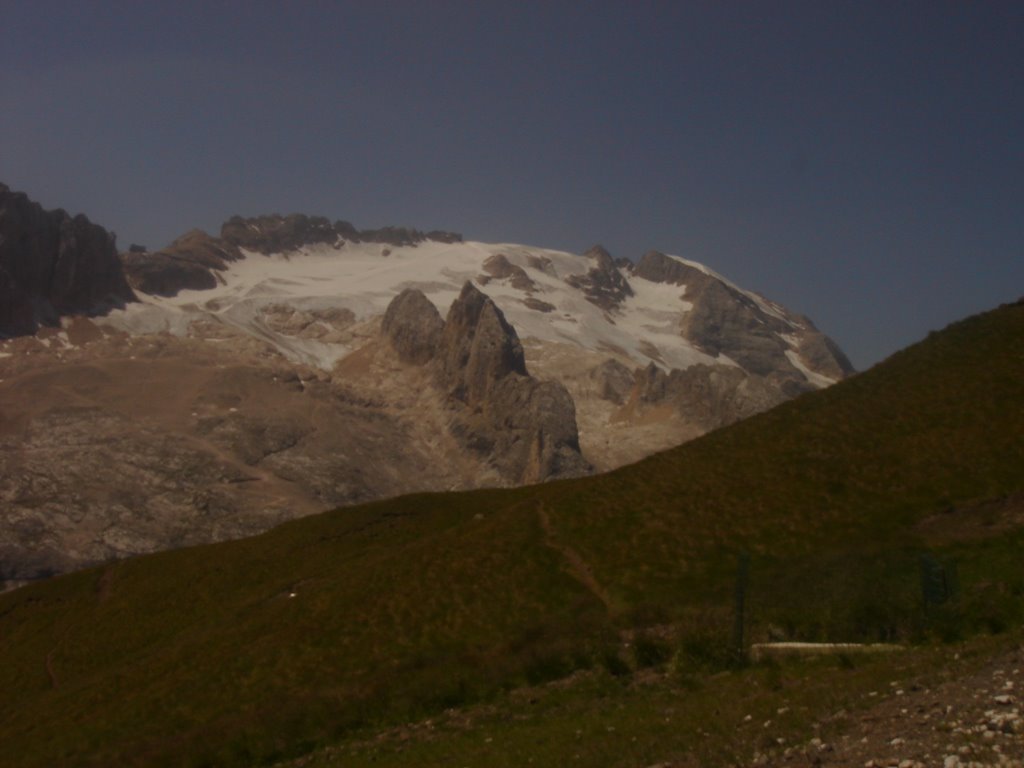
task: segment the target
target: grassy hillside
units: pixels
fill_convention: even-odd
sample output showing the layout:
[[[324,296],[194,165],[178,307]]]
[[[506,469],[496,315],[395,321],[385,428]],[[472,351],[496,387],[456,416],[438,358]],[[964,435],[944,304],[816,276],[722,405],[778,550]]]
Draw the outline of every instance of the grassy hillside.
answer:
[[[750,554],[747,637],[762,639],[770,632],[800,639],[928,639],[1002,630],[1023,620],[1024,575],[1019,567],[1024,457],[1024,306],[1014,305],[958,323],[851,380],[606,476],[516,490],[411,496],[300,520],[249,540],[138,558],[0,595],[0,743],[10,765],[223,765],[274,761],[368,728],[400,723],[593,666],[616,673],[674,656],[677,665],[726,665],[737,557]],[[920,596],[919,555],[925,550],[959,563],[958,599],[925,612]]]

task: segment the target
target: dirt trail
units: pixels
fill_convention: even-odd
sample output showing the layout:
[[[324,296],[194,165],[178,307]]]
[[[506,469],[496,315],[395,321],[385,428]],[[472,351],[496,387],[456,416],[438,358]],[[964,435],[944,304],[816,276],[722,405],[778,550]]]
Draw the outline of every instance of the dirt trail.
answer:
[[[545,535],[545,545],[559,553],[567,564],[569,573],[582,584],[601,601],[607,611],[611,614],[611,599],[607,592],[598,581],[589,566],[581,555],[573,548],[559,541],[545,506],[541,504],[537,509],[539,520]]]

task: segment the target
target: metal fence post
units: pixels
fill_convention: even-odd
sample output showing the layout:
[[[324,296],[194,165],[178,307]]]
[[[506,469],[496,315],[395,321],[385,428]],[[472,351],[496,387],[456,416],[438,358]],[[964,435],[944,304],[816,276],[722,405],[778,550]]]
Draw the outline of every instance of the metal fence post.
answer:
[[[735,608],[733,634],[733,651],[737,659],[742,659],[744,655],[744,628],[746,593],[748,588],[750,557],[748,553],[742,552],[739,557],[735,591]]]

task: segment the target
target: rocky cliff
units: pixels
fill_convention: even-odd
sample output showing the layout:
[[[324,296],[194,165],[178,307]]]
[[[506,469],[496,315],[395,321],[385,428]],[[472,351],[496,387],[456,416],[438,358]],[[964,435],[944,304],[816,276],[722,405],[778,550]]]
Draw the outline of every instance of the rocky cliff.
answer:
[[[241,258],[241,251],[233,244],[212,236],[200,230],[192,230],[174,241],[171,245],[154,253],[136,250],[121,255],[126,275],[133,288],[143,293],[172,298],[182,290],[207,290],[217,286],[216,273],[224,271],[230,262]]]
[[[635,369],[628,394],[624,394],[623,373],[616,371],[617,388],[606,391],[605,399],[626,403],[632,415],[666,406],[702,431],[718,428],[769,408],[795,396],[820,387],[823,381],[836,381],[853,373],[853,368],[838,346],[802,315],[794,315],[778,304],[741,290],[704,267],[650,250],[634,265],[626,268],[632,278],[681,288],[680,298],[690,306],[676,318],[675,329],[679,336],[710,358],[705,361],[682,369],[653,363]],[[606,379],[610,371],[607,361],[590,372],[593,379]]]
[[[382,330],[402,361],[431,365],[435,383],[446,396],[452,416],[450,430],[468,450],[490,462],[507,482],[518,484],[584,474],[592,468],[581,455],[573,400],[563,385],[554,381],[537,382],[527,371],[522,345],[515,331],[491,299],[467,281],[443,323],[434,305],[418,290],[408,289],[393,300],[384,316]]]
[[[77,314],[92,315],[103,313],[135,299],[123,273],[115,247],[114,236],[82,215],[71,216],[62,210],[46,211],[23,194],[14,192],[0,183],[0,335],[10,336],[34,333],[41,325],[56,326],[61,316]]]
[[[819,374],[838,379],[853,372],[852,366],[836,344],[816,330],[805,316],[789,317],[784,309],[767,301],[757,302],[749,295],[709,272],[656,251],[650,251],[641,258],[633,270],[634,275],[653,282],[685,286],[684,299],[693,305],[681,319],[680,331],[683,336],[714,357],[725,355],[752,374],[807,381],[787,353],[792,347],[785,337],[796,333],[801,341],[798,346],[801,354],[808,353],[812,359],[808,360]]]

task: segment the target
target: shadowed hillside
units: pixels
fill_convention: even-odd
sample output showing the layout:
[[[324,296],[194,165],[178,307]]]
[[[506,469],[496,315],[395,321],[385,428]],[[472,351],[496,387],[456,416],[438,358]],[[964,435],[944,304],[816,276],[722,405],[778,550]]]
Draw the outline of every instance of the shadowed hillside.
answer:
[[[748,637],[763,639],[770,625],[793,639],[908,640],[995,630],[1021,621],[1024,580],[1017,563],[1024,468],[1024,308],[1020,303],[957,323],[866,373],[665,453],[603,476],[515,490],[409,496],[295,521],[253,539],[137,558],[0,595],[0,736],[12,765],[252,764],[302,752],[361,727],[408,720],[599,664],[613,669],[624,631],[655,627],[668,644],[714,655],[727,642],[737,557],[743,551],[752,556]],[[921,610],[916,557],[925,549],[959,560],[961,588],[955,615]]]

